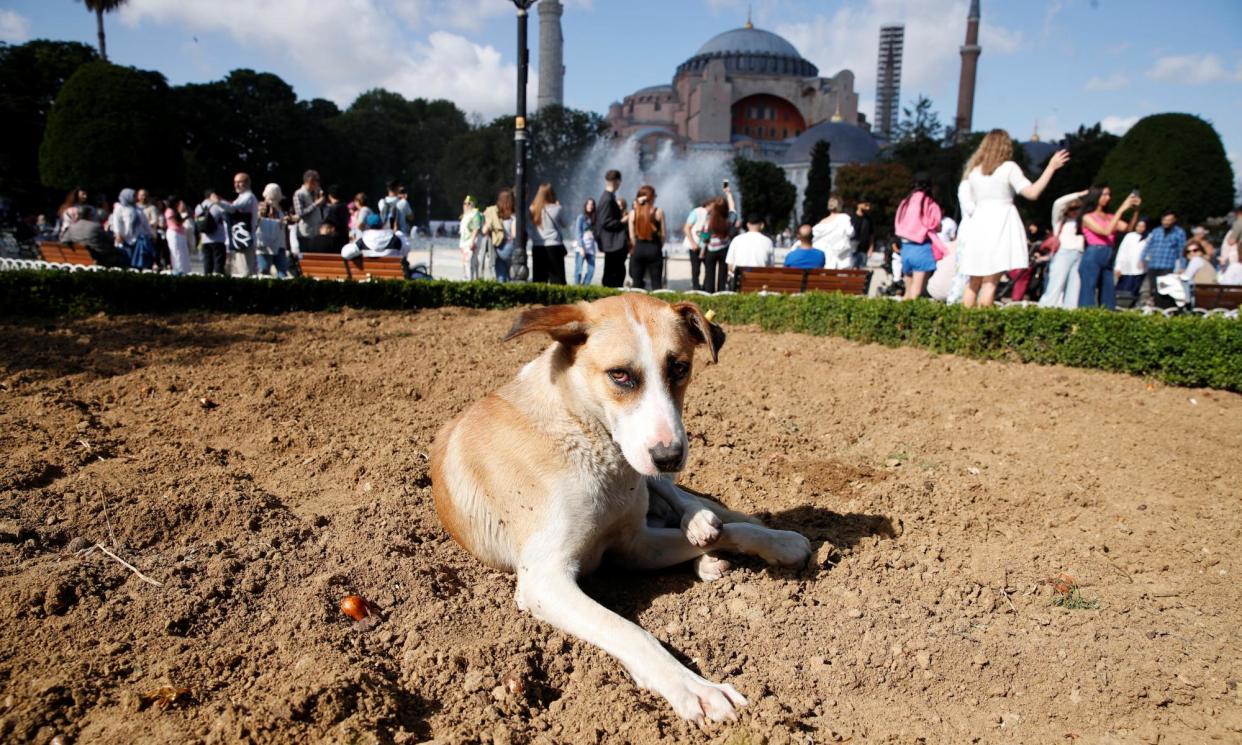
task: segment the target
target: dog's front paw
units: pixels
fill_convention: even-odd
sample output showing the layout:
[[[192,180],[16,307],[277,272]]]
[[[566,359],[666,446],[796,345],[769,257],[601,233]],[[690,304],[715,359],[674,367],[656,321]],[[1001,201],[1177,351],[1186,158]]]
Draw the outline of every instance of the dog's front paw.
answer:
[[[793,531],[773,530],[762,554],[764,560],[771,564],[787,567],[796,567],[805,565],[812,553],[811,543],[806,537]]]
[[[732,564],[726,559],[708,554],[704,554],[694,562],[696,574],[701,581],[709,582],[721,579],[732,568]]]
[[[716,514],[706,509],[700,509],[692,514],[686,514],[683,518],[682,529],[688,541],[693,545],[699,547],[706,547],[711,545],[719,539],[722,529],[722,522]]]
[[[660,687],[659,693],[670,703],[678,715],[685,719],[701,724],[705,722],[737,721],[736,708],[747,705],[747,701],[732,685],[712,683],[684,668],[669,684]]]

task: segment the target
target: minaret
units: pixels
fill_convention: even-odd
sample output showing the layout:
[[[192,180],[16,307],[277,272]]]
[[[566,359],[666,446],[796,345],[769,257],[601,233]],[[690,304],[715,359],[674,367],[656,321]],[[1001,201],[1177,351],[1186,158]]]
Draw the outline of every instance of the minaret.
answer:
[[[563,105],[563,85],[564,77],[563,54],[563,36],[561,26],[561,18],[563,10],[560,0],[541,0],[538,4],[539,24],[539,75],[537,109],[542,109],[549,105]]]
[[[972,130],[972,121],[978,59],[981,53],[981,48],[978,43],[978,35],[980,16],[980,0],[972,0],[969,12],[965,44],[960,49],[962,61],[957,112],[954,125],[955,135],[959,138],[965,138]]]

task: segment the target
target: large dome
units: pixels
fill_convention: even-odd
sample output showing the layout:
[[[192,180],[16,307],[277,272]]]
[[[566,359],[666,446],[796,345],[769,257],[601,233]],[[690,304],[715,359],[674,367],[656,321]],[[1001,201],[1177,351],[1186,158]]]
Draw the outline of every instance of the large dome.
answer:
[[[821,140],[828,140],[830,147],[830,161],[834,163],[871,163],[879,154],[879,146],[874,137],[866,130],[858,126],[842,122],[827,121],[813,126],[794,139],[782,159],[784,163],[791,165],[810,162],[812,149]]]
[[[816,77],[819,69],[804,58],[791,43],[777,34],[748,26],[724,32],[714,37],[701,46],[694,56],[678,67],[677,74],[699,73],[714,60],[721,60],[729,74]]]
[[[695,55],[715,55],[744,53],[755,54],[764,54],[802,59],[801,55],[793,45],[781,36],[764,30],[744,27],[724,32],[714,37],[699,48]]]

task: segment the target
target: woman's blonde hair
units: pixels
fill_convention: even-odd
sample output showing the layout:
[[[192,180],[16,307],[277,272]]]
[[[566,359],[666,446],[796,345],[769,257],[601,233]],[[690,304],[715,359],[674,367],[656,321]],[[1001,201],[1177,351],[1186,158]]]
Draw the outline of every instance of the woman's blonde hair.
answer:
[[[1003,129],[993,129],[985,136],[977,149],[967,163],[963,173],[963,181],[967,178],[975,167],[979,167],[983,175],[990,175],[1005,162],[1012,159],[1013,153],[1013,141],[1009,134]]]
[[[555,191],[550,183],[543,183],[539,187],[536,195],[530,207],[530,212],[533,224],[537,227],[541,227],[542,217],[545,207],[549,204],[553,204],[557,203],[557,197]]]

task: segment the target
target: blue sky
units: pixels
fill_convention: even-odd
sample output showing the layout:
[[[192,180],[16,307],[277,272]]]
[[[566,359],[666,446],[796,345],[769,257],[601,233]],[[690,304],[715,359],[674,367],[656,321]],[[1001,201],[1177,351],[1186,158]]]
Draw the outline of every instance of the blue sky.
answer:
[[[217,79],[237,66],[272,71],[291,83],[301,97],[327,97],[344,106],[367,87],[384,86],[410,96],[445,97],[486,118],[512,110],[516,44],[513,4],[503,0],[131,0],[124,10],[107,18],[112,60],[162,72],[174,83]],[[1164,111],[1194,112],[1214,123],[1240,176],[1242,172],[1242,0],[1191,0],[1178,3],[1150,0],[982,0],[982,47],[974,122],[976,130],[1000,125],[1025,140],[1037,125],[1044,138],[1099,121],[1120,134],[1142,115]],[[609,103],[642,86],[670,82],[675,67],[715,34],[741,25],[752,5],[755,25],[784,35],[827,76],[845,67],[854,71],[863,113],[873,115],[877,28],[884,22],[907,24],[902,99],[907,103],[921,92],[931,97],[945,122],[953,116],[967,0],[565,0],[566,104],[604,112]],[[94,18],[75,0],[4,0],[0,7],[0,40],[18,42],[32,38],[74,39],[94,44]],[[537,67],[537,19],[531,13],[532,69]]]

